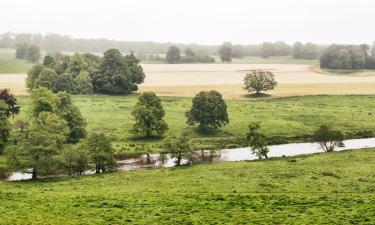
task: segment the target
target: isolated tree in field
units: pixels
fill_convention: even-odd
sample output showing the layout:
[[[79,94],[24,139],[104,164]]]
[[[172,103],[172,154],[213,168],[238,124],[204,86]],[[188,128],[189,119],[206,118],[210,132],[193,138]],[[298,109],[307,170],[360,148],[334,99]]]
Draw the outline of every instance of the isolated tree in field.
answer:
[[[244,85],[245,85],[244,89],[250,92],[256,92],[256,95],[259,95],[261,91],[266,91],[274,89],[277,85],[274,74],[273,73],[269,71],[257,70],[253,70],[245,76],[244,81]]]
[[[135,123],[132,131],[137,134],[145,135],[147,137],[151,137],[154,132],[159,136],[162,136],[168,129],[168,125],[163,119],[165,112],[161,103],[161,100],[152,92],[145,92],[140,96],[132,114],[135,120]]]
[[[313,136],[313,138],[314,142],[318,142],[323,150],[326,152],[330,152],[334,151],[335,147],[342,146],[345,144],[343,142],[344,136],[341,131],[337,130],[334,130],[330,127],[326,125],[321,125],[318,130],[316,130]]]
[[[17,44],[16,49],[15,58],[17,59],[24,60],[25,58],[26,53],[29,46],[27,43],[23,43],[21,44]]]
[[[192,106],[190,110],[186,112],[187,122],[190,125],[195,125],[196,123],[200,124],[198,126],[201,131],[208,131],[217,129],[226,124],[229,123],[228,115],[227,110],[227,106],[220,93],[213,90],[208,92],[204,91],[200,92],[193,98],[192,102]]]
[[[193,156],[193,152],[191,148],[189,143],[190,139],[189,134],[185,133],[182,136],[178,137],[174,136],[168,137],[164,140],[163,145],[164,150],[168,153],[169,153],[171,157],[176,159],[175,162],[177,166],[181,165],[182,160],[187,160],[188,164],[192,162]]]
[[[140,84],[144,82],[145,76],[142,66],[138,63],[140,63],[140,60],[136,58],[134,54],[132,52],[130,55],[126,55],[124,58],[126,64],[130,71],[132,78],[132,79],[135,83]]]
[[[132,75],[132,73],[125,60],[119,51],[115,49],[110,49],[105,52],[103,59],[99,67],[98,71],[93,74],[93,83],[94,91],[102,93],[121,95],[122,94],[129,94],[133,91],[138,90],[137,84],[141,83],[137,77]]]
[[[34,88],[36,80],[40,77],[39,76],[46,67],[43,65],[38,64],[38,65],[33,66],[28,72],[26,80],[26,86],[31,89]]]
[[[180,49],[178,47],[174,46],[170,46],[167,53],[166,58],[167,62],[173,64],[178,63],[181,59]]]
[[[232,44],[228,42],[224,42],[226,43],[223,43],[219,50],[219,53],[221,61],[225,63],[226,62],[231,62],[232,60]]]
[[[42,112],[35,118],[33,120],[31,124],[29,133],[27,138],[23,139],[8,152],[9,156],[9,161],[11,168],[25,170],[32,169],[32,178],[36,179],[38,174],[47,173],[52,173],[58,169],[58,156],[66,140],[68,132],[68,127],[65,121],[55,114],[48,112]]]
[[[110,140],[102,133],[95,133],[90,135],[87,139],[82,142],[81,146],[78,147],[86,149],[89,153],[90,161],[94,163],[95,165],[95,169],[96,173],[103,173],[107,171],[112,170],[116,168],[116,162],[114,158],[114,149],[112,148]]]
[[[247,143],[248,145],[251,149],[252,154],[255,154],[259,159],[264,158],[262,157],[268,158],[267,153],[268,155],[269,150],[267,146],[268,144],[268,140],[266,136],[262,133],[259,131],[260,125],[259,123],[250,123],[248,132],[246,136]]]
[[[29,61],[34,62],[38,62],[40,60],[41,56],[41,52],[39,47],[34,45],[29,45],[28,47],[24,58]]]
[[[10,89],[0,89],[0,102],[2,102],[2,100],[6,103],[7,107],[6,112],[7,117],[13,116],[14,119],[14,115],[18,114],[20,111],[20,107],[17,102],[17,100],[14,95],[10,93]]]

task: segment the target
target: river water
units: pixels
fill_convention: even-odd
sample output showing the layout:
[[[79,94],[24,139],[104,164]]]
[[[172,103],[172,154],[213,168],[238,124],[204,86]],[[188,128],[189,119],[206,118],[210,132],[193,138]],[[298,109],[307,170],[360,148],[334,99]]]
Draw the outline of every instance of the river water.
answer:
[[[149,156],[145,155],[142,155],[135,157],[118,160],[118,171],[126,171],[137,170],[160,167],[171,167],[175,166],[175,159],[167,155],[164,160],[161,160],[160,154],[150,154]],[[274,145],[269,146],[269,150],[268,157],[281,157],[311,154],[324,152],[323,151],[318,143],[294,143],[290,144]],[[250,148],[238,148],[234,149],[225,149],[217,151],[214,161],[230,161],[253,160],[257,159],[256,155],[251,154]],[[335,147],[335,151],[339,151],[352,149],[354,150],[375,147],[375,138],[365,138],[363,139],[353,139],[344,141],[344,147]],[[31,179],[31,173],[14,172],[6,179],[9,181],[14,181]],[[92,174],[92,171],[87,171],[87,174]],[[208,155],[209,151],[205,151],[204,154]],[[183,160],[182,165],[188,162]]]

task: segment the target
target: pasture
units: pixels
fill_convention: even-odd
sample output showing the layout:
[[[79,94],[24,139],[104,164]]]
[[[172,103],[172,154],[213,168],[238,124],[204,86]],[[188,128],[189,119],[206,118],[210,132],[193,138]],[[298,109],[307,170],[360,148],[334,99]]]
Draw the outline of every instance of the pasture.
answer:
[[[155,169],[143,171],[119,172],[103,175],[58,178],[18,182],[0,182],[0,200],[1,224],[203,224],[215,224],[219,221],[225,224],[372,224],[375,216],[375,178],[373,174],[375,167],[375,149],[369,149],[287,158],[283,158],[250,162],[233,162],[196,165],[189,167],[166,169]]]
[[[249,122],[261,122],[263,130],[268,137],[275,137],[282,142],[305,140],[322,124],[327,124],[346,133],[348,138],[369,136],[369,132],[375,131],[375,96],[371,95],[357,96],[311,96],[268,99],[246,100],[226,100],[230,123],[215,133],[203,135],[199,133],[193,128],[186,125],[185,113],[191,106],[191,98],[183,97],[161,97],[166,113],[166,121],[171,129],[166,133],[178,135],[186,131],[192,131],[194,139],[199,142],[209,144],[215,148],[236,147],[243,144],[242,140],[238,140],[239,137],[244,137],[247,131]],[[74,102],[80,109],[83,115],[87,120],[89,132],[103,132],[110,136],[118,153],[151,152],[157,152],[161,150],[161,139],[143,139],[134,135],[129,132],[134,122],[130,114],[137,100],[137,95],[127,96],[84,95],[73,97]],[[29,110],[30,100],[28,96],[18,97],[21,107],[21,114],[14,119],[26,118]]]
[[[0,49],[0,73],[25,73],[35,64],[28,62],[27,62],[20,60],[15,59],[15,50],[13,49]]]

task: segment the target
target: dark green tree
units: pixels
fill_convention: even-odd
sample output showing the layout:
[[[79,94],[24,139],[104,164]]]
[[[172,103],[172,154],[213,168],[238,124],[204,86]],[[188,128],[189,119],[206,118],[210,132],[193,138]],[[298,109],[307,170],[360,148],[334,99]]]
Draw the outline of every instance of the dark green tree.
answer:
[[[344,137],[343,133],[341,131],[332,129],[332,128],[326,125],[321,125],[314,133],[313,138],[314,142],[318,142],[323,150],[323,151],[327,152],[331,152],[334,151],[335,147],[342,146],[344,145],[343,141]]]
[[[180,49],[178,47],[174,46],[170,46],[167,53],[166,58],[167,62],[171,64],[173,64],[178,63],[181,59]]]
[[[93,74],[93,83],[94,91],[102,93],[113,94],[119,95],[122,94],[129,94],[133,91],[138,90],[137,83],[137,79],[135,81],[130,69],[119,51],[115,49],[110,49],[105,52],[103,59],[101,63],[97,72]]]
[[[75,53],[75,54],[71,56],[69,61],[68,66],[66,70],[66,73],[71,74],[73,78],[77,77],[80,73],[81,72],[85,70],[87,66],[83,58],[79,53]]]
[[[79,147],[82,148],[86,149],[89,153],[90,161],[94,163],[95,165],[95,172],[98,173],[103,173],[107,171],[115,169],[117,164],[114,158],[114,149],[112,148],[110,140],[102,133],[96,134],[98,133],[93,133],[95,134],[90,135],[87,139],[82,142],[82,146]]]
[[[227,106],[220,93],[213,90],[208,92],[204,91],[199,93],[193,98],[192,102],[192,106],[190,110],[186,112],[187,122],[190,125],[195,125],[196,123],[200,124],[198,126],[201,131],[208,131],[217,129],[226,124],[229,123],[228,115],[227,110]]]
[[[133,82],[137,83],[135,84],[140,84],[144,82],[145,76],[142,66],[138,63],[140,63],[140,60],[136,58],[134,54],[132,52],[130,55],[126,55],[124,58],[126,64],[130,71],[132,78]]]
[[[46,55],[43,60],[43,65],[49,68],[54,69],[55,69],[56,64],[55,61],[54,57],[53,57],[50,55]]]
[[[38,62],[40,60],[41,56],[41,52],[39,47],[34,45],[28,45],[26,53],[24,57],[24,59],[32,62]]]
[[[6,103],[7,107],[6,113],[7,117],[13,116],[14,119],[14,115],[18,114],[20,111],[20,107],[17,102],[17,100],[14,95],[10,93],[10,89],[0,89],[0,102],[4,101]]]
[[[244,89],[250,92],[256,92],[256,95],[260,95],[260,92],[274,89],[277,85],[277,83],[275,79],[275,77],[272,72],[268,71],[258,70],[253,70],[245,76],[244,81],[244,85],[245,85]]]
[[[267,146],[268,144],[268,140],[266,136],[263,133],[259,132],[260,124],[258,123],[250,123],[248,127],[249,127],[249,130],[246,136],[247,144],[251,149],[252,154],[254,154],[260,159],[263,157],[268,158],[267,153],[268,155],[269,150]]]
[[[8,113],[8,107],[4,100],[0,100],[0,154],[3,151],[7,141],[8,140],[11,128],[10,122],[7,115]]]
[[[80,145],[79,147],[66,146],[63,150],[61,154],[61,160],[62,166],[68,174],[69,175],[75,175],[73,174],[82,175],[86,170],[90,169],[90,161],[89,154],[88,150],[84,148]]]
[[[44,87],[49,89],[53,92],[55,93],[59,91],[57,86],[58,86],[59,79],[59,75],[53,69],[45,68],[39,75],[35,82],[34,86],[37,88]]]
[[[131,115],[135,118],[135,123],[133,127],[133,132],[137,134],[145,135],[147,137],[151,137],[154,132],[159,136],[162,136],[168,129],[168,125],[163,119],[165,112],[161,103],[161,100],[152,92],[144,92],[140,97],[139,95],[138,101]]]
[[[228,42],[224,42],[226,43],[223,43],[219,50],[219,53],[221,61],[225,63],[225,62],[229,62],[228,63],[232,61],[232,44]]]
[[[177,166],[181,165],[182,160],[187,160],[188,164],[192,163],[194,153],[190,145],[190,138],[189,134],[184,133],[182,136],[178,137],[174,136],[168,137],[164,140],[163,145],[164,150],[173,158],[175,159],[175,162]]]

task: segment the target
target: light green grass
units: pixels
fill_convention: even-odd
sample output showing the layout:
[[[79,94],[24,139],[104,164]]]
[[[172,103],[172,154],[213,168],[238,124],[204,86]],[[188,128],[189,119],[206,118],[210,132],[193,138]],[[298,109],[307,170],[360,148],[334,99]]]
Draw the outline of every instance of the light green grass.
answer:
[[[375,220],[375,149],[328,153],[305,157],[286,158],[266,161],[244,162],[233,162],[196,165],[186,168],[160,169],[127,172],[81,177],[48,179],[36,181],[12,182],[0,182],[0,200],[1,224],[204,224],[372,224]]]
[[[15,50],[13,49],[0,49],[0,73],[25,73],[35,64],[28,62],[27,62],[20,60],[15,59]]]
[[[236,139],[245,136],[249,122],[261,122],[262,130],[270,137],[278,136],[282,142],[299,141],[306,141],[306,137],[310,136],[321,124],[327,124],[346,133],[348,138],[356,137],[356,135],[348,132],[375,131],[375,96],[307,96],[303,97],[293,97],[276,99],[242,100],[226,100],[230,123],[215,133],[207,135],[200,134],[193,128],[186,125],[185,113],[191,106],[191,98],[169,97],[161,97],[166,113],[166,120],[170,128],[167,134],[179,135],[186,131],[193,131],[194,140],[206,144],[213,145],[217,148],[234,147],[243,144]],[[161,150],[161,139],[139,139],[129,132],[134,122],[130,114],[137,100],[137,96],[119,96],[90,95],[86,96],[73,96],[74,102],[80,109],[83,115],[87,120],[89,132],[103,132],[110,136],[117,151],[123,153],[146,152],[157,152]],[[26,117],[30,101],[30,97],[18,97],[21,107],[21,114],[17,117]],[[365,134],[359,134],[359,138]]]

